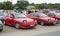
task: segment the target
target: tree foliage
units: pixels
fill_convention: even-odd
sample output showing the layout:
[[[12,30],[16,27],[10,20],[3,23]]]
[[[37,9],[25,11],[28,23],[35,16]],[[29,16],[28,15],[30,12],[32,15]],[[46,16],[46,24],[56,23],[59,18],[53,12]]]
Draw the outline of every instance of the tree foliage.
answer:
[[[1,10],[5,7],[3,7],[3,4],[4,3],[0,2],[0,8]]]
[[[6,9],[11,10],[15,7],[18,7],[18,9],[22,9],[28,6],[28,5],[32,5],[36,7],[38,9],[49,9],[53,8],[60,9],[60,3],[53,4],[49,3],[50,4],[45,3],[39,4],[33,4],[35,3],[29,4],[29,2],[27,1],[17,1],[17,3],[16,4],[12,4],[12,2],[8,1],[4,1],[6,2],[0,2],[0,11],[2,9]]]
[[[9,10],[13,9],[13,5],[12,2],[8,1],[4,1],[6,2],[1,3],[3,2],[0,2],[0,10],[3,9]]]
[[[60,9],[60,4],[59,3],[55,4],[50,4],[52,3],[49,4],[44,3],[40,4],[35,4],[36,8],[41,9],[45,9],[43,8],[48,9],[52,9],[53,8]]]
[[[3,1],[3,6],[4,8],[3,9],[9,10],[13,9],[13,5],[12,2],[8,1],[4,2]]]
[[[20,7],[18,8],[22,9],[29,5],[29,2],[27,1],[17,1],[17,4],[16,2],[15,7]]]

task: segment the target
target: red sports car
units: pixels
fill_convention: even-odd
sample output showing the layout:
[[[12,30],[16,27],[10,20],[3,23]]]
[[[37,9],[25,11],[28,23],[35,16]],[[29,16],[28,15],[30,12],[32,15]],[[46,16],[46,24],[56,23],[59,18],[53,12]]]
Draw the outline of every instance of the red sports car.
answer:
[[[60,23],[60,13],[48,13],[48,16],[54,18],[58,20],[57,23]]]
[[[46,15],[42,13],[36,14],[38,13],[33,13],[26,16],[35,20],[37,20],[38,23],[42,25],[47,24],[56,24],[56,21],[58,21],[53,18],[51,18]]]
[[[38,25],[37,24],[36,20],[35,20],[28,18],[23,14],[19,13],[14,13],[16,14],[9,14],[5,17],[4,18],[5,21],[4,21],[6,25],[10,25],[13,26],[18,29],[19,28],[34,28]]]
[[[53,13],[51,13],[51,12],[47,14],[48,16],[56,19],[59,18],[55,15],[57,14],[52,12]]]

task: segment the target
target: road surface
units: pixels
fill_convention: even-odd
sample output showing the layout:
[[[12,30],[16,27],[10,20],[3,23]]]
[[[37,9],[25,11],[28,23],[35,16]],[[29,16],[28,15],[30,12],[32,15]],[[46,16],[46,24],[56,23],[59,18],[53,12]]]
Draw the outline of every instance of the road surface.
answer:
[[[39,25],[34,29],[15,29],[14,27],[8,26],[4,26],[4,28],[3,32],[0,32],[0,36],[36,36],[37,34],[37,36],[42,34],[52,32],[56,31],[60,31],[60,24],[59,24],[52,26],[53,25],[47,26],[46,25],[44,26]]]

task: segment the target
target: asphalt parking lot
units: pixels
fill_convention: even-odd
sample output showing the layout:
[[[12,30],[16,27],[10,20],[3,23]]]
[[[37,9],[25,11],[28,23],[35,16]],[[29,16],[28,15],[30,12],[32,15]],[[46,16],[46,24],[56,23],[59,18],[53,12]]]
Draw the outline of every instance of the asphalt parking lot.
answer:
[[[1,33],[0,31],[0,36],[34,36],[46,33],[50,32],[59,31],[60,31],[60,24],[59,24],[52,26],[53,25],[45,26],[47,25],[43,26],[39,25],[34,29],[15,29],[14,27],[8,26],[4,26],[4,29]]]
[[[50,32],[42,34],[36,35],[37,36],[60,36],[60,31],[53,31],[55,32]]]

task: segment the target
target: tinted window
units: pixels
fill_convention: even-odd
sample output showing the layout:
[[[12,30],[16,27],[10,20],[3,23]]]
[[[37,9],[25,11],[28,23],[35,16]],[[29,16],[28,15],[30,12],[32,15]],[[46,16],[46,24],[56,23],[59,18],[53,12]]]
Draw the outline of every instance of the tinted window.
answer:
[[[36,13],[32,13],[29,15],[38,17],[40,16]]]
[[[39,14],[39,17],[49,17],[47,15],[43,14]]]
[[[49,13],[48,16],[55,16],[55,14],[53,13]]]
[[[17,18],[25,18],[27,17],[23,14],[14,14],[14,17]]]

